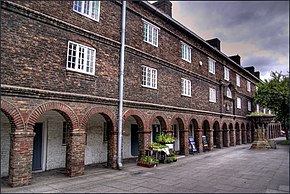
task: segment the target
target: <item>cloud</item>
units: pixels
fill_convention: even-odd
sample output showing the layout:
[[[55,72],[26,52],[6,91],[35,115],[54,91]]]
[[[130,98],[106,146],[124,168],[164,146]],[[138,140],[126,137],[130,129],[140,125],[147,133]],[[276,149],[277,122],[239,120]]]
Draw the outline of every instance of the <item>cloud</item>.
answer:
[[[204,39],[209,39],[217,37],[221,40],[221,45],[222,51],[227,55],[239,54],[242,58],[242,63],[247,66],[254,65],[257,71],[261,71],[261,74],[266,75],[273,70],[282,71],[286,74],[289,70],[289,2],[287,1],[227,1],[185,1],[181,2],[177,1],[172,1],[173,5],[173,17]]]

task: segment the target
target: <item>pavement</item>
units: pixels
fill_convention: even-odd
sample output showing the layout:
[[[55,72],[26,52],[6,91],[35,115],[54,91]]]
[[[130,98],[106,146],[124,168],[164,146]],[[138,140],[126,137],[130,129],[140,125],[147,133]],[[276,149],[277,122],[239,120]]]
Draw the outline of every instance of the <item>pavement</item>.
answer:
[[[214,149],[213,151],[200,153],[184,157],[180,157],[177,162],[166,164],[160,164],[155,168],[148,168],[137,166],[135,160],[124,161],[124,168],[121,170],[117,170],[105,168],[100,165],[86,167],[84,176],[75,177],[66,177],[63,171],[57,170],[33,174],[33,181],[31,185],[27,186],[12,188],[7,185],[4,178],[1,182],[1,193],[289,193],[289,146],[279,144],[280,141],[285,140],[285,136],[274,139],[277,143],[277,149],[261,150],[250,150],[251,144],[245,144],[227,148],[219,149]]]

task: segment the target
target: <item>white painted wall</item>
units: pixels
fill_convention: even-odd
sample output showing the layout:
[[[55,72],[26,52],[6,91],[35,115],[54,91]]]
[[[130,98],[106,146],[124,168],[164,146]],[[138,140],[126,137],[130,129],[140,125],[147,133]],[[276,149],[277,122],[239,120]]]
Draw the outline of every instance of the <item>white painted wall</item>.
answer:
[[[106,120],[99,114],[95,114],[89,119],[86,131],[87,131],[87,143],[85,151],[85,165],[90,164],[106,162],[107,160],[107,141],[103,141],[104,131],[104,122],[106,122]]]
[[[6,176],[8,176],[9,163],[10,147],[10,139],[11,125],[8,118],[6,116],[2,111],[1,114],[1,177]]]
[[[48,170],[58,168],[63,168],[65,167],[66,157],[66,146],[62,144],[63,132],[63,123],[65,120],[62,115],[55,111],[49,111],[44,113],[43,113],[37,121],[37,122],[42,123],[43,123],[43,147],[42,154],[43,170]]]

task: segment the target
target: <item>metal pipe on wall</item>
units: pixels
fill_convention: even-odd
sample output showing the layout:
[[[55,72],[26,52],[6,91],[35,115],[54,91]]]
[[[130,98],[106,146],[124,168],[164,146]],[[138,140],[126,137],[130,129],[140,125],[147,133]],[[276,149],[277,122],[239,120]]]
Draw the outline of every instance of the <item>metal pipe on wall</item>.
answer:
[[[119,107],[118,126],[118,136],[117,155],[117,166],[119,170],[121,170],[123,166],[122,163],[122,157],[121,159],[122,151],[122,126],[123,106],[123,84],[124,64],[124,57],[125,41],[125,37],[126,9],[126,1],[123,0],[122,3],[122,18],[121,37],[121,45],[120,62],[120,66],[119,85]]]

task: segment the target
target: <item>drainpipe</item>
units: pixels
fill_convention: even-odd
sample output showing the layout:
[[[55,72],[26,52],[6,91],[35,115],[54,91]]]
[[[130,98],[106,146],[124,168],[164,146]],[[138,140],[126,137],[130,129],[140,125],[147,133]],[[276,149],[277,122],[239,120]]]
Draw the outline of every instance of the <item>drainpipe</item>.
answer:
[[[124,58],[125,38],[125,32],[126,12],[126,1],[123,0],[122,3],[122,20],[121,39],[121,44],[120,63],[120,68],[119,87],[119,107],[118,126],[118,136],[117,155],[117,166],[120,171],[122,168],[122,163],[121,159],[122,151],[122,126],[123,106],[123,84],[124,64]]]

